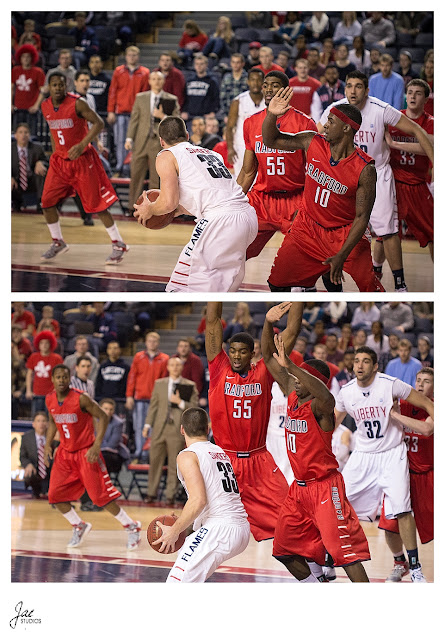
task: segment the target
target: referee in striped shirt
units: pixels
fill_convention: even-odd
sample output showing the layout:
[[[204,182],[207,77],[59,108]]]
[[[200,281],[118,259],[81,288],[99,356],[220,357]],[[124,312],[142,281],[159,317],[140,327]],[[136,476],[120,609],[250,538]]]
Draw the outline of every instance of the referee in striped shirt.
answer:
[[[92,359],[88,356],[79,356],[76,361],[75,374],[71,378],[70,383],[70,387],[86,392],[94,401],[95,395],[95,386],[93,381],[89,379],[92,367]]]

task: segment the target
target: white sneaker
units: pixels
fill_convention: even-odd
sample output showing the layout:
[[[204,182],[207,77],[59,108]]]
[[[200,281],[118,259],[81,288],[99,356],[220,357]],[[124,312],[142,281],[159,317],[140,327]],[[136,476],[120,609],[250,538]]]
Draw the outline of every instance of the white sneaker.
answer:
[[[324,566],[322,567],[323,573],[323,575],[330,581],[332,581],[336,579],[336,572],[334,567]]]
[[[73,526],[73,534],[71,539],[67,546],[71,548],[78,547],[89,532],[92,527],[91,523],[82,522],[82,523]]]
[[[404,576],[409,573],[409,567],[407,562],[399,562],[394,564],[393,570],[385,581],[386,582],[400,582]]]
[[[426,583],[427,581],[423,574],[421,570],[421,566],[420,564],[417,568],[413,569],[409,569],[410,577],[411,575],[411,581],[414,582]]]
[[[311,287],[300,287],[294,286],[296,287],[291,287],[291,292],[296,293],[302,293],[315,292],[317,291],[315,286]]]
[[[119,241],[120,242],[112,242],[112,251],[104,263],[109,265],[118,264],[122,262],[124,254],[129,251],[130,247],[124,243]]]
[[[53,241],[49,248],[41,257],[41,261],[48,261],[53,260],[57,256],[62,254],[69,250],[69,246],[62,240],[53,239]]]
[[[136,549],[141,539],[140,531],[141,531],[141,521],[137,521],[132,524],[127,526],[128,533],[127,550],[132,551]]]

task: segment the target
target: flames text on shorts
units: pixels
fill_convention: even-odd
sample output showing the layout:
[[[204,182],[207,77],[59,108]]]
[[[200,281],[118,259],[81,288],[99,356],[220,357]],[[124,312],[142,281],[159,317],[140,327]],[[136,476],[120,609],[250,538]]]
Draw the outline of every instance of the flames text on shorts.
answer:
[[[208,223],[208,220],[203,218],[196,225],[188,245],[184,250],[185,254],[190,257],[195,245]]]
[[[207,533],[208,533],[208,529],[201,527],[197,532],[192,542],[188,546],[190,553],[186,552],[180,558],[186,562],[187,562],[204,538]]]
[[[262,393],[261,383],[244,384],[244,385],[237,384],[233,384],[226,382],[225,384],[224,391],[225,395],[240,397],[260,396]]]
[[[74,414],[54,414],[53,417],[55,422],[58,423],[63,423],[67,424],[72,423],[77,423],[78,421],[78,417],[77,415],[73,413]]]
[[[306,174],[319,184],[323,186],[327,189],[331,191],[340,195],[343,195],[347,192],[348,188],[347,186],[342,184],[335,179],[317,168],[316,169],[312,163],[308,163],[306,169]]]
[[[308,433],[308,428],[307,421],[305,420],[296,419],[287,417],[285,428],[290,431],[297,433]]]
[[[344,517],[342,513],[341,507],[341,503],[337,487],[333,486],[331,489],[332,499],[337,515],[338,520],[344,520]]]

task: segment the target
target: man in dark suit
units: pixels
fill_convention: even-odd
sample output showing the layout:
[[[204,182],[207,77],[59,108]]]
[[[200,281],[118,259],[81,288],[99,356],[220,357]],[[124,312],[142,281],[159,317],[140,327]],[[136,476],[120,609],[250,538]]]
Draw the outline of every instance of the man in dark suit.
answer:
[[[48,491],[50,472],[50,468],[46,467],[44,463],[43,452],[46,440],[46,433],[48,426],[48,420],[45,412],[38,411],[35,415],[32,423],[33,429],[24,434],[21,441],[20,456],[20,463],[24,470],[25,487],[32,486],[33,496],[37,498],[45,496]],[[40,461],[39,458],[39,447],[41,451]]]
[[[35,194],[37,198],[38,208],[40,211],[40,202],[43,189],[44,181],[48,166],[48,162],[43,147],[39,144],[30,140],[31,135],[28,123],[19,123],[16,128],[14,135],[15,140],[12,143],[11,154],[11,178],[12,192],[11,197],[14,210],[19,210],[23,206],[23,194]]]
[[[165,495],[167,505],[173,505],[177,484],[176,459],[178,454],[185,446],[185,441],[180,432],[181,418],[183,411],[189,408],[198,406],[198,395],[195,383],[182,377],[183,363],[178,357],[173,356],[168,361],[167,368],[169,376],[156,380],[154,386],[142,436],[147,437],[151,426],[150,468],[148,476],[147,502],[155,502],[166,455],[168,460],[167,481]],[[185,387],[191,387],[190,395],[185,391]]]

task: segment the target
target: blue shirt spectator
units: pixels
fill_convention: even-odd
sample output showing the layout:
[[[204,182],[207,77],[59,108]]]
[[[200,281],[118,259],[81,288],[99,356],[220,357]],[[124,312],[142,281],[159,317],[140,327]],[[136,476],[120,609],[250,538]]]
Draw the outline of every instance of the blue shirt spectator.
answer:
[[[195,116],[215,115],[220,106],[219,85],[213,76],[208,73],[208,61],[206,57],[198,54],[194,59],[194,72],[186,82],[185,91],[185,99],[182,116],[184,120],[188,121]]]
[[[86,65],[91,55],[99,53],[99,43],[94,28],[86,25],[86,12],[76,12],[75,16],[76,24],[68,33],[75,37],[75,45],[73,49],[73,61],[76,68],[78,70]]]
[[[401,380],[414,387],[417,373],[423,367],[420,361],[410,355],[412,346],[409,340],[403,339],[399,343],[398,350],[399,356],[388,363],[385,369],[385,373]]]
[[[389,54],[383,54],[380,58],[380,72],[372,75],[369,80],[369,95],[378,98],[391,105],[398,110],[402,109],[404,98],[405,84],[403,78],[399,74],[392,71],[393,59]]]

